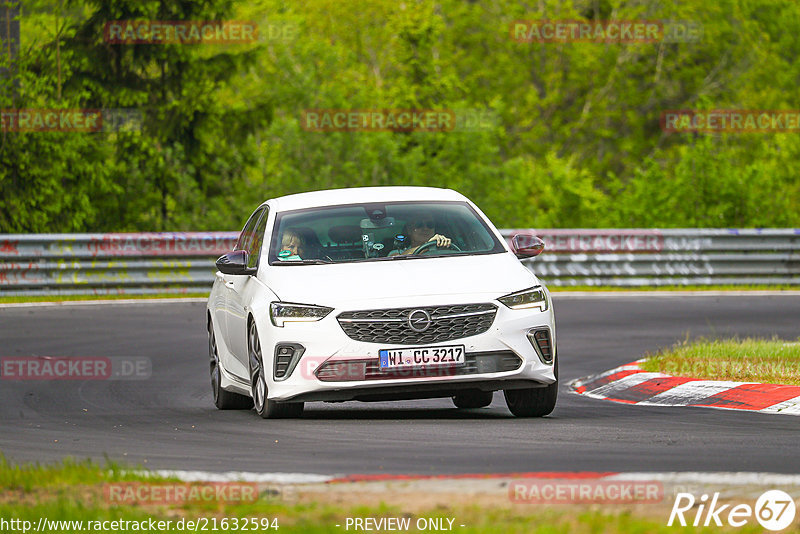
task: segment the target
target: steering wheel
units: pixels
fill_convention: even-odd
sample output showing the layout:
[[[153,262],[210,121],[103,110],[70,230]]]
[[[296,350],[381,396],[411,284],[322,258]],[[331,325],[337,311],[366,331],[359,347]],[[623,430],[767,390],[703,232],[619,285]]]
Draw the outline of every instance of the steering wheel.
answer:
[[[418,255],[428,250],[433,247],[439,248],[436,241],[429,241],[419,246],[411,255]],[[445,248],[449,248],[459,252],[462,250],[456,245],[452,241],[448,247],[442,247]]]

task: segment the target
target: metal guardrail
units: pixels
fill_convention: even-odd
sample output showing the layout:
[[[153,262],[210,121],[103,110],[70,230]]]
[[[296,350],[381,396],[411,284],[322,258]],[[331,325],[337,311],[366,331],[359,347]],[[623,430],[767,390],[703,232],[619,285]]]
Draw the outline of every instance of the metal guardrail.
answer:
[[[214,260],[234,247],[238,232],[209,232],[205,233],[134,233],[112,234],[0,234],[0,295],[71,294],[115,294],[203,292],[209,290],[214,277]]]
[[[507,239],[521,231],[541,236],[546,244],[545,253],[524,263],[550,286],[599,285],[617,286],[784,284],[800,285],[800,229],[607,229],[527,229],[501,231]],[[207,291],[214,278],[213,260],[232,249],[238,234],[233,231],[203,233],[57,234],[0,234],[0,295],[180,293]]]
[[[800,285],[800,229],[540,229],[502,230],[502,234],[508,238],[518,231],[533,232],[545,241],[545,251],[539,258],[525,261],[526,265],[551,286],[585,285],[622,286],[789,284]]]

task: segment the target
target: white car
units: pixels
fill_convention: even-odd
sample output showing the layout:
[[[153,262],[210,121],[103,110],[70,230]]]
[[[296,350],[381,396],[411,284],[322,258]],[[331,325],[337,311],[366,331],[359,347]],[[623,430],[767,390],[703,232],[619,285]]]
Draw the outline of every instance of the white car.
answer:
[[[207,308],[211,380],[215,405],[220,409],[255,409],[263,418],[298,417],[307,401],[375,401],[451,397],[457,408],[478,408],[490,405],[494,391],[503,390],[508,408],[516,417],[547,416],[555,407],[558,384],[558,365],[554,314],[548,289],[518,259],[537,255],[545,246],[535,235],[515,234],[510,246],[476,205],[456,191],[423,187],[367,187],[303,193],[268,200],[258,207],[246,223],[233,252],[220,257]]]

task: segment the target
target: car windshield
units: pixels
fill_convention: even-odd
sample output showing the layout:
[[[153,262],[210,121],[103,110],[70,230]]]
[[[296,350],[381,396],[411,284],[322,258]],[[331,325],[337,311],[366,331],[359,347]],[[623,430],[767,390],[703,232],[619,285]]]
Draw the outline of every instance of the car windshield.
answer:
[[[504,247],[480,216],[466,202],[398,202],[347,205],[304,209],[279,213],[274,227],[269,254],[269,264],[276,265],[335,263],[362,261],[394,261],[402,259],[417,259],[447,255],[472,255],[504,252]]]

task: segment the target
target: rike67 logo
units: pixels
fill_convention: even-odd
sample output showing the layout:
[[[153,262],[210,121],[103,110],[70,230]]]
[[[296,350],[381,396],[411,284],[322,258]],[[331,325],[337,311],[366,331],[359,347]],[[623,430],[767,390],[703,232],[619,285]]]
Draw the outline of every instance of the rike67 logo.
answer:
[[[677,521],[680,526],[687,526],[687,516],[692,526],[724,526],[741,527],[754,519],[765,529],[772,531],[784,530],[793,523],[796,512],[796,505],[791,496],[780,490],[768,490],[757,499],[754,508],[748,504],[719,504],[719,493],[714,493],[710,501],[708,494],[703,494],[698,502],[693,494],[687,493],[678,493],[669,518],[667,525],[671,526]],[[692,510],[697,505],[696,511]]]

